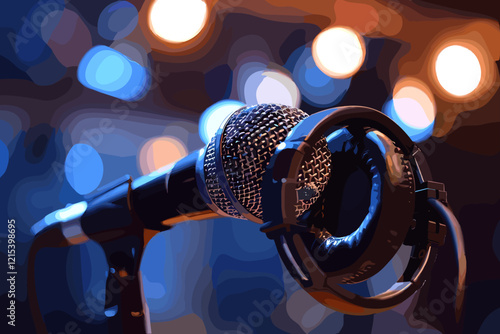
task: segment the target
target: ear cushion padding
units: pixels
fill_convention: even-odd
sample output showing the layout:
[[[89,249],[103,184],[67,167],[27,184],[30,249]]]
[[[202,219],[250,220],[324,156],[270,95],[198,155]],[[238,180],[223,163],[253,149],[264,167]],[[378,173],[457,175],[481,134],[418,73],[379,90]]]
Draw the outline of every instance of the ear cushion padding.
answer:
[[[378,130],[362,130],[355,132],[344,127],[328,137],[329,148],[332,152],[332,176],[320,200],[310,209],[307,220],[315,234],[303,235],[303,240],[317,264],[328,277],[329,282],[348,284],[360,282],[369,278],[382,269],[393,257],[403,242],[412,221],[414,208],[414,181],[410,164],[392,140]],[[342,205],[342,199],[348,177],[355,168],[365,174],[369,182],[369,199],[366,200],[368,207],[363,210],[361,215],[357,213],[350,216],[357,216],[361,220],[353,223],[358,227],[348,235],[340,236],[335,234],[339,229],[339,219],[345,209]],[[362,189],[358,189],[361,197]]]

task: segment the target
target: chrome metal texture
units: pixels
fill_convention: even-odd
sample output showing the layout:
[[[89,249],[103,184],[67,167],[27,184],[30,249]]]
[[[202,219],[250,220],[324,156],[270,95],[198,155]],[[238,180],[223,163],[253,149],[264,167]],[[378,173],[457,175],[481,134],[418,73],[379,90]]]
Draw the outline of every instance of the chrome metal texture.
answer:
[[[277,104],[263,104],[239,109],[230,116],[220,133],[220,149],[216,147],[216,134],[209,144],[206,151],[204,167],[206,184],[209,195],[216,206],[229,215],[238,218],[244,218],[222,189],[221,183],[228,184],[234,198],[258,221],[262,221],[262,198],[261,194],[263,175],[276,148],[286,137],[293,127],[309,116],[299,109]],[[305,157],[297,181],[297,201],[295,205],[297,217],[304,213],[319,198],[329,179],[330,175],[331,154],[327,146],[326,139],[322,137],[315,145],[312,153]],[[217,150],[220,152],[222,164],[218,167],[216,161]]]

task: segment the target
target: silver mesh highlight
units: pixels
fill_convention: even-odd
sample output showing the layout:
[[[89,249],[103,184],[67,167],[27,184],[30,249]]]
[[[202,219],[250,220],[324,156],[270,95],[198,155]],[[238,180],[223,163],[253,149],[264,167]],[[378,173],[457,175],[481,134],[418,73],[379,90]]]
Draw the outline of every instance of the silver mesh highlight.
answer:
[[[231,203],[224,195],[220,187],[217,173],[223,173],[235,197],[242,206],[257,218],[262,219],[262,204],[261,189],[264,172],[276,148],[286,137],[292,128],[309,115],[299,109],[275,104],[265,104],[240,109],[231,116],[226,125],[221,140],[221,150],[223,171],[216,171],[215,164],[215,138],[208,144],[205,160],[205,175],[208,192],[214,204],[229,215],[239,218],[243,218]],[[323,137],[315,146],[311,155],[305,158],[302,168],[299,173],[299,183],[297,187],[298,201],[295,205],[297,217],[311,206],[319,197],[325,187],[330,175],[330,154],[326,141]]]
[[[219,176],[217,173],[215,162],[215,137],[213,137],[210,142],[207,148],[205,156],[204,165],[205,180],[207,188],[208,193],[212,201],[218,208],[222,210],[226,213],[236,218],[244,219],[225,195],[220,187]],[[223,173],[220,170],[219,173]]]
[[[315,145],[311,154],[305,157],[298,176],[298,184],[296,189],[298,196],[298,202],[295,207],[296,215],[297,217],[309,209],[316,201],[318,199],[328,183],[331,173],[331,153],[328,148],[326,139],[323,136]]]

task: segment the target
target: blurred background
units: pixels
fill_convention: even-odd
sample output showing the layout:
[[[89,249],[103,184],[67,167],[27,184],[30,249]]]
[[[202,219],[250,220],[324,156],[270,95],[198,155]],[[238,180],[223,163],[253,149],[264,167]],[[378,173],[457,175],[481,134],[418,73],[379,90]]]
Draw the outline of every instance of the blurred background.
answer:
[[[284,270],[273,243],[253,223],[229,218],[180,224],[154,237],[146,248],[142,266],[144,286],[155,333],[495,333],[500,325],[499,279],[500,251],[500,108],[499,77],[500,37],[498,5],[490,1],[419,1],[333,0],[329,1],[267,0],[132,0],[128,1],[64,0],[28,0],[9,3],[0,14],[0,152],[1,256],[7,264],[7,219],[16,219],[17,331],[34,333],[26,293],[27,252],[32,241],[31,226],[50,212],[75,202],[126,173],[137,179],[206,145],[226,115],[244,105],[272,102],[298,107],[310,114],[326,108],[344,105],[365,105],[382,111],[396,121],[420,146],[429,163],[434,180],[446,183],[449,203],[462,225],[468,259],[468,270],[464,317],[457,325],[450,296],[457,272],[451,239],[441,248],[431,279],[422,290],[397,308],[374,316],[354,317],[328,310],[303,291]],[[105,319],[114,315],[104,308],[104,285],[108,268],[102,249],[93,242],[64,249],[46,249],[37,256],[36,278],[39,303],[50,333],[67,333],[68,322],[84,333],[106,333]],[[378,276],[352,288],[367,295],[387,289],[402,271],[408,254],[404,248]],[[8,305],[7,294],[2,282],[2,305]]]

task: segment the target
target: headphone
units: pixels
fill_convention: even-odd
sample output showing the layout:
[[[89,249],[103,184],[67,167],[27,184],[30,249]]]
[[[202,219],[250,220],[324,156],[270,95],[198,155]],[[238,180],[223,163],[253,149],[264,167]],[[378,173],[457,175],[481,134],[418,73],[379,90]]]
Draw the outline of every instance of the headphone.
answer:
[[[264,175],[262,188],[264,225],[261,229],[269,238],[274,240],[281,258],[289,272],[310,295],[326,306],[346,314],[363,315],[378,313],[394,307],[407,299],[420,288],[428,277],[431,266],[437,254],[437,247],[443,244],[447,233],[451,233],[456,247],[459,275],[455,305],[457,320],[461,313],[466,267],[462,233],[459,225],[451,211],[447,208],[446,195],[443,184],[431,181],[429,169],[421,152],[404,131],[386,115],[371,108],[359,106],[350,106],[330,109],[313,114],[294,127],[283,142],[277,148]],[[316,144],[326,136],[331,153],[331,177],[321,197],[301,217],[296,218],[294,205],[297,201],[296,187],[300,169],[311,155]],[[364,217],[355,230],[344,236],[338,236],[342,193],[346,186],[346,179],[354,169],[365,175],[370,185],[369,203]],[[362,282],[380,271],[394,256],[403,243],[412,246],[411,257],[403,274],[391,288],[377,296],[365,297],[345,289],[342,285]]]

